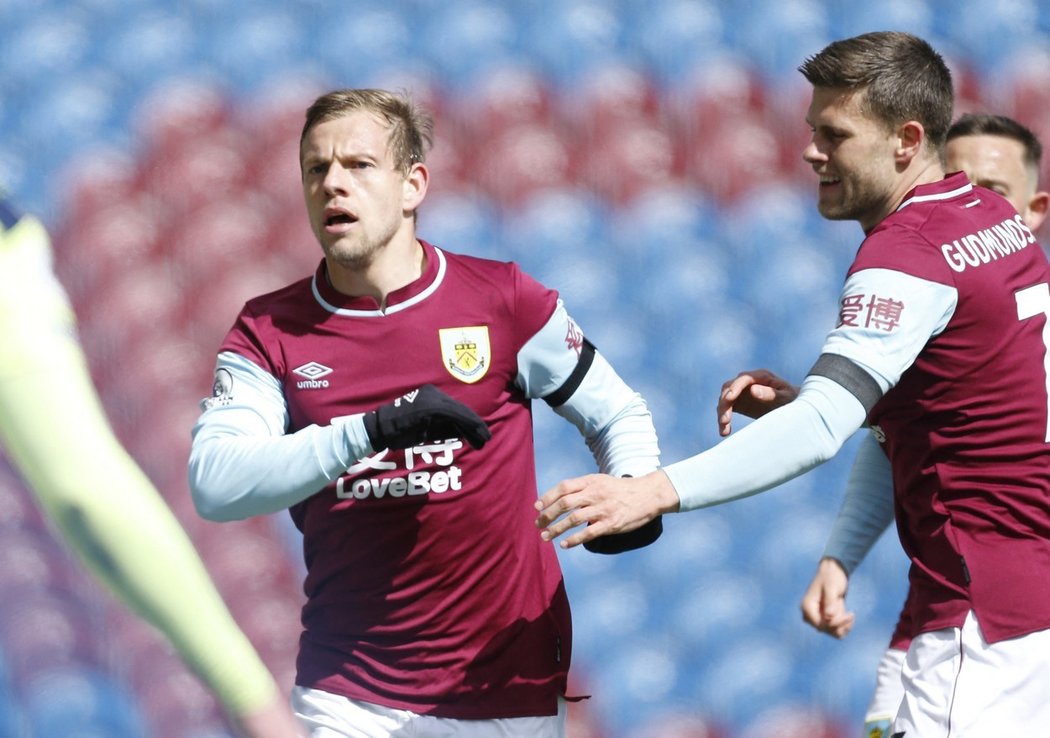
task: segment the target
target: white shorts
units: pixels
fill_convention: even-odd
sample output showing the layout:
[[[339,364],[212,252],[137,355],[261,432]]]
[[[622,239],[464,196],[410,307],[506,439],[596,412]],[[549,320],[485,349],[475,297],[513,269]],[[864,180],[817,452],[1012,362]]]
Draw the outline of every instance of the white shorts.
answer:
[[[897,713],[903,698],[904,691],[902,679],[902,669],[906,653],[904,649],[889,648],[884,653],[879,662],[877,669],[875,690],[865,715],[865,722],[863,735],[867,738],[889,738],[891,722]]]
[[[531,717],[482,720],[465,720],[422,715],[405,710],[386,707],[337,695],[320,690],[296,686],[292,691],[291,700],[294,711],[306,729],[309,738],[565,738],[566,702],[559,699],[558,715],[553,716]]]
[[[903,738],[1029,738],[1047,734],[1050,716],[1050,629],[993,644],[985,642],[974,614],[970,611],[961,629],[951,628],[921,634],[912,640],[902,674],[906,694],[893,724],[893,734],[903,733]]]

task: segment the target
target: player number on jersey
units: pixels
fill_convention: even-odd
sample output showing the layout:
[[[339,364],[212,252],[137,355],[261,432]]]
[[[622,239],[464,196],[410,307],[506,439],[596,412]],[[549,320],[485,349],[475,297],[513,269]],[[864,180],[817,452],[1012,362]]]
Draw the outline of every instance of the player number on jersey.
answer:
[[[1046,316],[1042,334],[1045,348],[1044,357],[1044,377],[1046,384],[1046,394],[1048,406],[1048,422],[1045,440],[1050,443],[1050,286],[1046,283],[1041,283],[1015,292],[1019,320],[1025,320],[1041,315]]]

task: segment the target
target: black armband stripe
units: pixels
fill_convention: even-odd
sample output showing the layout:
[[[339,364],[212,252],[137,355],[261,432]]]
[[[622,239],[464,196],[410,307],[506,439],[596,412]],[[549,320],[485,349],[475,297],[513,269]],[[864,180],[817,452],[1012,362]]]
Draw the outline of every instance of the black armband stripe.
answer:
[[[883,394],[877,382],[866,371],[849,359],[840,355],[824,353],[820,355],[808,375],[822,376],[839,384],[856,397],[868,415],[874,406],[881,398]]]
[[[580,385],[588,372],[593,362],[596,349],[588,339],[584,337],[578,363],[563,385],[542,399],[551,407],[555,408],[565,403],[574,393]]]

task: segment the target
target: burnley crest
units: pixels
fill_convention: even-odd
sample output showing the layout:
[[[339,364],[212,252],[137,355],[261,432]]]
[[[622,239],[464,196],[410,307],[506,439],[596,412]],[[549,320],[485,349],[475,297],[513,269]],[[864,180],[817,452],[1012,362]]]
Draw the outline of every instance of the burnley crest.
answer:
[[[491,359],[488,326],[472,326],[466,327],[439,329],[440,346],[445,367],[453,377],[467,384],[478,382],[487,373]]]

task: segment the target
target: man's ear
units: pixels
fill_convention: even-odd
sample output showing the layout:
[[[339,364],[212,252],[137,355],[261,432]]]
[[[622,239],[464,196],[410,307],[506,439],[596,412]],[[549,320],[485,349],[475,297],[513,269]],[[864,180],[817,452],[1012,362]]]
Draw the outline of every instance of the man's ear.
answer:
[[[423,163],[414,163],[411,168],[403,183],[403,209],[407,212],[414,212],[422,202],[427,192],[429,181],[429,172]]]
[[[897,130],[897,147],[894,152],[898,165],[907,166],[920,152],[926,141],[924,126],[917,121],[911,120],[900,125]]]
[[[1031,231],[1036,232],[1044,222],[1050,210],[1050,193],[1043,191],[1039,191],[1032,196],[1027,205],[1023,219]]]

